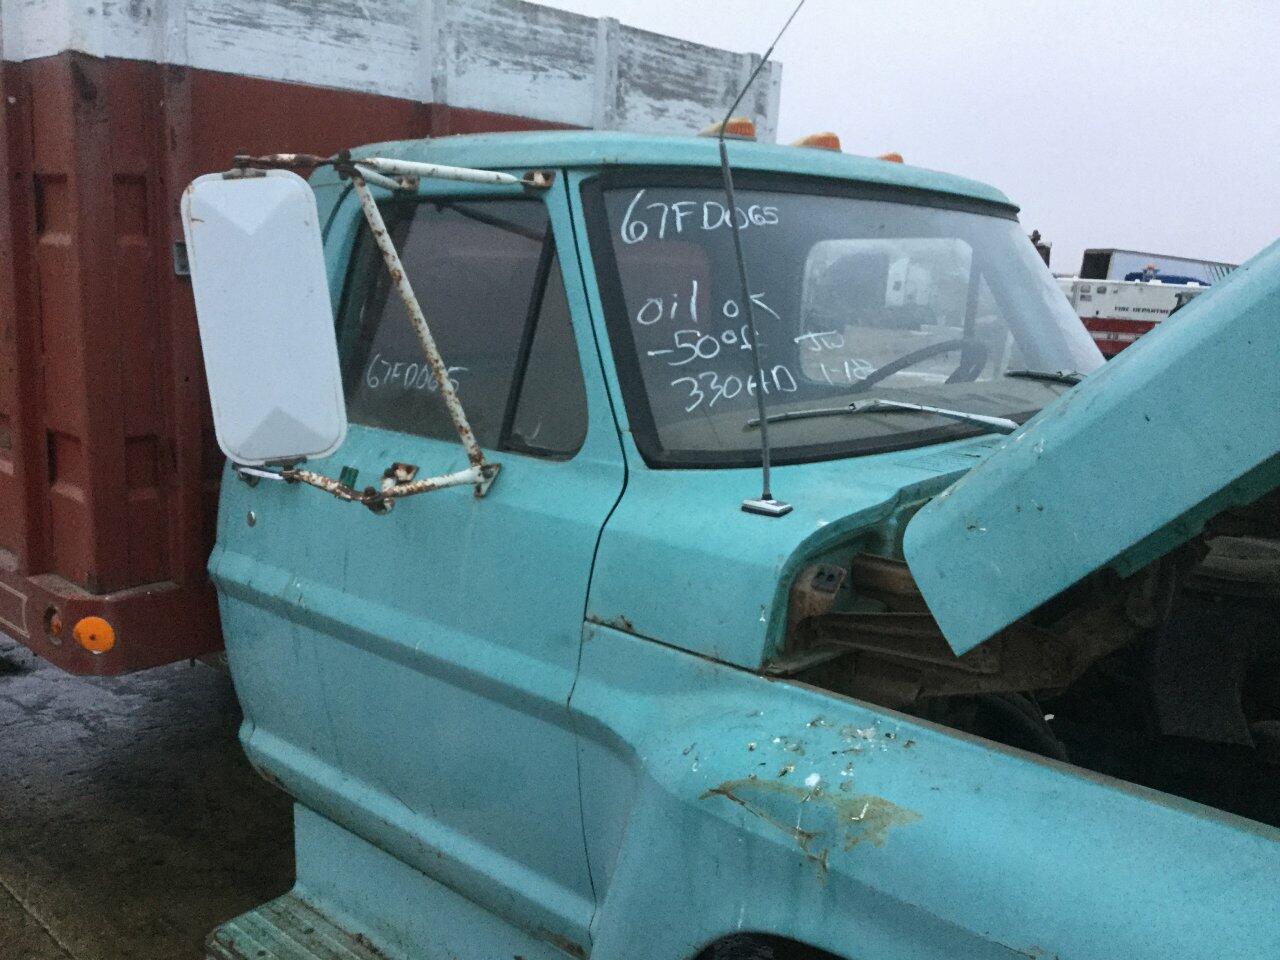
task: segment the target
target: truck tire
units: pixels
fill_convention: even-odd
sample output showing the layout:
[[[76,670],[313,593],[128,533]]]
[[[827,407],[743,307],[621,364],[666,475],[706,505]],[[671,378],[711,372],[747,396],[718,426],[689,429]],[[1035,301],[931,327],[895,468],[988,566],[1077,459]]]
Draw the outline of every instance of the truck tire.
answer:
[[[831,954],[780,938],[758,935],[745,934],[730,936],[713,944],[699,954],[697,960],[839,960]]]

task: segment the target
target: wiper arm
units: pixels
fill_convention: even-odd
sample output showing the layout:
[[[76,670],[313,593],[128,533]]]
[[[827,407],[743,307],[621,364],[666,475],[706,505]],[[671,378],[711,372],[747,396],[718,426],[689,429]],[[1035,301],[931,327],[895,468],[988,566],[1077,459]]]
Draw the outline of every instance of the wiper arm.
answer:
[[[1083,375],[1075,372],[1057,371],[1020,370],[1006,371],[1003,377],[1014,378],[1060,383],[1073,386],[1082,381]]]
[[[925,413],[983,427],[995,432],[1007,434],[1019,428],[1020,424],[1010,419],[939,407],[885,399],[859,400],[844,406],[816,408],[778,413],[766,417],[768,423],[805,419],[868,413],[883,413],[906,412]],[[747,428],[759,426],[761,421],[757,418],[747,421]]]

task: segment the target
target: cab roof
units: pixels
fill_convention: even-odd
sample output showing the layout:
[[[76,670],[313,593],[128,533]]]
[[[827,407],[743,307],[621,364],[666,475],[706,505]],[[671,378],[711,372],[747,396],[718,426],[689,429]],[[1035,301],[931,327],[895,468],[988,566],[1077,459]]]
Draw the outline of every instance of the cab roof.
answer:
[[[719,167],[719,156],[715,138],[691,136],[662,136],[600,131],[542,131],[532,132],[476,134],[372,144],[353,151],[356,156],[385,156],[418,161],[491,169],[566,168],[596,168],[626,166]],[[903,164],[828,150],[729,140],[729,157],[736,170],[757,170],[888,185],[954,195],[1016,208],[1004,193],[979,181]]]

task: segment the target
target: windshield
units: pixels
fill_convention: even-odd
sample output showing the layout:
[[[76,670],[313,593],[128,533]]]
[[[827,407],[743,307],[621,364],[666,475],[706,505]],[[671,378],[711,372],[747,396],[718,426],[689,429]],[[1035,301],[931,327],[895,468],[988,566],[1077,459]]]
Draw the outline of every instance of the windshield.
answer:
[[[905,191],[868,188],[855,194],[843,188],[755,188],[756,178],[737,191],[740,226],[760,337],[764,384],[756,383],[725,201],[716,178],[694,186],[634,185],[589,189],[595,251],[615,354],[637,443],[654,465],[743,465],[759,461],[755,390],[764,390],[769,415],[873,397],[996,416],[1026,416],[1043,406],[1068,387],[1050,380],[1005,377],[1017,370],[1087,373],[1103,363],[1098,351],[1011,213],[1004,208]],[[877,451],[969,435],[975,427],[928,415],[889,412],[850,417],[804,418],[780,422],[770,430],[775,460],[780,463]]]

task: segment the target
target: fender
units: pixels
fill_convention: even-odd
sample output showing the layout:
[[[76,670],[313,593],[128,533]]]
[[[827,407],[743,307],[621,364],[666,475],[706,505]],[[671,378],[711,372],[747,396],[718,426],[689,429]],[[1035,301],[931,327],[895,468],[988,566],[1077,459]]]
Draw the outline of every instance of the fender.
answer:
[[[724,935],[743,930],[775,934],[859,960],[944,960],[1024,957],[1093,960],[1280,955],[1280,929],[1266,921],[1280,864],[1280,831],[796,683],[763,677],[602,626],[588,625],[571,709],[579,731],[585,831],[598,909],[592,925],[595,958],[685,958]]]

